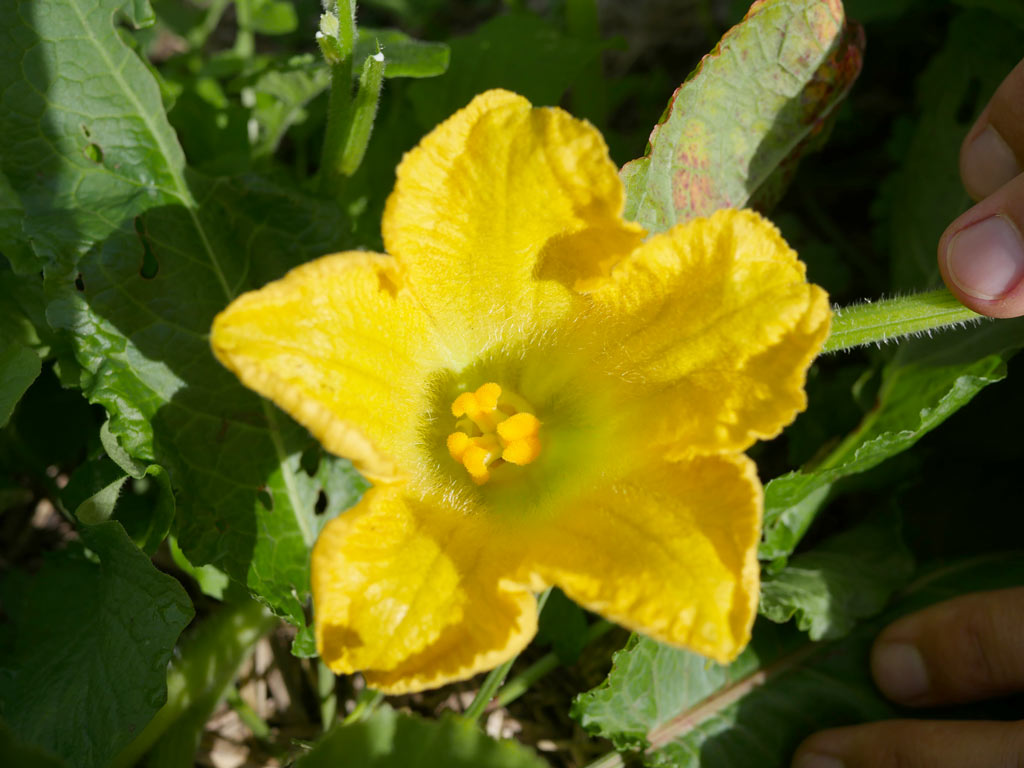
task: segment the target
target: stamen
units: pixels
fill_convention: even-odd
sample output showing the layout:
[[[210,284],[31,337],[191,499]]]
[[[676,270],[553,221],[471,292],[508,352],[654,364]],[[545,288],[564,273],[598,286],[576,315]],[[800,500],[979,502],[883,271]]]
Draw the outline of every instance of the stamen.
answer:
[[[521,466],[533,462],[540,455],[541,445],[539,437],[540,423],[525,400],[514,393],[505,391],[495,382],[487,382],[473,392],[463,392],[452,402],[452,413],[456,418],[455,430],[447,438],[447,447],[451,457],[463,465],[477,484],[484,484],[490,479],[492,466],[505,462]]]

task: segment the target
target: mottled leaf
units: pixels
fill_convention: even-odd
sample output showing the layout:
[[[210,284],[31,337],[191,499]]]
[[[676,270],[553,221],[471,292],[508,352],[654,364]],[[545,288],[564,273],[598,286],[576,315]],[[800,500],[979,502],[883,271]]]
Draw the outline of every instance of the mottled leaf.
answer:
[[[340,765],[351,765],[363,768],[431,768],[442,765],[448,768],[544,768],[547,764],[525,747],[511,740],[495,741],[485,734],[472,722],[449,714],[436,721],[427,720],[397,712],[384,704],[367,719],[347,726],[336,726],[314,745],[311,751],[297,762],[296,768],[335,768]]]
[[[673,96],[663,118],[653,130],[647,155],[626,165],[621,174],[627,191],[626,216],[657,232],[724,207],[743,207],[757,202],[767,208],[781,195],[800,157],[823,131],[826,119],[859,74],[863,41],[859,28],[846,25],[840,0],[762,0],[753,4],[743,22],[729,31]]]
[[[177,637],[194,614],[186,593],[174,579],[158,571],[130,540],[119,523],[111,521],[80,529],[83,547],[74,545],[50,557],[35,575],[13,574],[3,584],[4,607],[14,630],[12,650],[0,662],[0,712],[21,740],[42,746],[81,768],[101,768],[144,727],[166,697],[166,668]]]

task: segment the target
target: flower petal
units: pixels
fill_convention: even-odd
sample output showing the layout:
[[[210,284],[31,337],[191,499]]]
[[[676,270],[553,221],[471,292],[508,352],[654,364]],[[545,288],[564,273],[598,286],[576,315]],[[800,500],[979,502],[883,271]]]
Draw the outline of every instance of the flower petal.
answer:
[[[386,250],[403,263],[413,290],[441,327],[451,327],[450,350],[460,360],[473,359],[493,341],[555,324],[574,297],[558,281],[535,279],[542,267],[551,277],[586,276],[634,250],[645,234],[639,226],[622,222],[623,189],[602,137],[592,126],[556,108],[533,109],[526,99],[506,91],[487,91],[436,128],[405,156],[397,171],[397,181],[383,216],[382,229]]]
[[[773,437],[807,405],[803,388],[807,371],[828,333],[831,316],[826,293],[806,282],[804,266],[773,225],[754,212],[725,209],[706,219],[696,220],[647,241],[591,293],[595,300],[617,319],[619,329],[610,331],[609,359],[624,358],[617,363],[623,372],[648,386],[647,396],[637,401],[650,446],[674,458],[696,453],[742,451],[758,439]]]
[[[392,694],[434,687],[487,670],[520,653],[536,632],[536,601],[527,588],[504,579],[516,570],[513,553],[492,544],[484,518],[412,500],[396,484],[372,488],[358,506],[331,521],[321,533],[312,555],[312,584],[318,648],[325,663],[336,673],[363,671],[369,685]]]
[[[284,278],[241,296],[215,318],[210,344],[219,360],[237,375],[246,386],[271,399],[311,431],[329,451],[347,457],[372,480],[395,480],[415,459],[411,451],[416,440],[415,418],[424,411],[422,378],[437,363],[437,349],[429,319],[403,287],[396,262],[390,257],[360,252],[330,255],[291,270]]]
[[[748,642],[757,607],[759,574],[756,552],[760,534],[762,492],[753,463],[743,455],[704,457],[681,463],[660,463],[578,501],[548,522],[529,565],[542,583],[558,585],[574,601],[622,625],[669,644],[685,647],[724,663],[734,658]]]

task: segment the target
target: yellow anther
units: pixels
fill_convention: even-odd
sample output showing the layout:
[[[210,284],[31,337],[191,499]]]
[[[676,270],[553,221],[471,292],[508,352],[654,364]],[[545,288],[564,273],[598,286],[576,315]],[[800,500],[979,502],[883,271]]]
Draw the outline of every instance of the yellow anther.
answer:
[[[472,412],[479,410],[475,394],[471,392],[466,392],[459,395],[454,401],[451,408],[453,415],[457,418],[466,415],[472,416]]]
[[[502,393],[502,389],[497,383],[489,382],[482,385],[476,390],[475,394],[477,402],[482,410],[489,411],[493,411],[497,408],[499,398]]]
[[[457,461],[461,462],[464,454],[471,445],[471,438],[464,432],[458,431],[449,435],[446,441],[450,455]]]
[[[523,412],[514,414],[497,425],[497,432],[501,439],[507,443],[530,436],[537,435],[539,431],[540,422],[532,413]]]
[[[492,464],[504,462],[519,465],[529,464],[539,456],[541,449],[539,435],[540,423],[524,399],[511,392],[505,392],[495,382],[487,382],[472,392],[465,392],[457,396],[452,404],[452,413],[458,420],[453,431],[445,441],[451,457],[463,465],[476,484],[485,484],[490,478]]]
[[[540,440],[534,434],[523,438],[517,439],[508,443],[502,453],[502,459],[507,462],[521,466],[531,463],[539,456],[541,449]]]

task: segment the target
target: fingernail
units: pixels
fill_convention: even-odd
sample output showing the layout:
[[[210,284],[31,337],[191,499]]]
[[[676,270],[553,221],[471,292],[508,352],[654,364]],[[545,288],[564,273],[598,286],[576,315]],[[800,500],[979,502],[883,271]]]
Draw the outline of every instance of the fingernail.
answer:
[[[965,293],[975,298],[986,300],[1000,299],[1017,285],[1024,276],[1024,242],[1016,225],[1003,215],[997,215],[981,221],[963,230],[953,237],[948,246],[946,257],[947,270],[953,282]]]
[[[844,768],[842,761],[832,756],[815,753],[806,753],[802,755],[793,763],[792,768]]]
[[[872,660],[873,673],[878,686],[887,697],[899,701],[911,700],[927,692],[930,684],[924,659],[916,647],[905,643],[882,643],[876,647]]]
[[[980,199],[987,196],[1021,173],[1021,169],[1014,152],[993,126],[989,125],[965,148],[962,163],[962,175],[965,186],[976,198]]]

